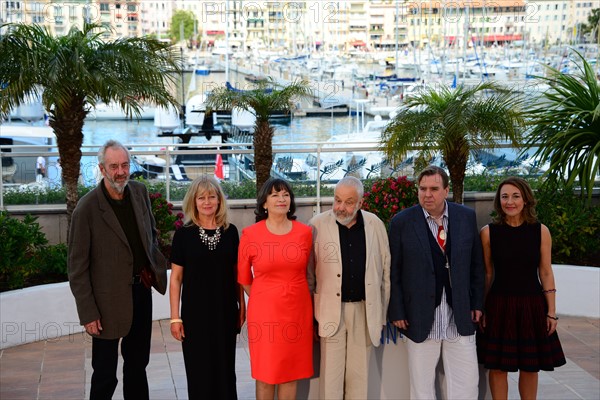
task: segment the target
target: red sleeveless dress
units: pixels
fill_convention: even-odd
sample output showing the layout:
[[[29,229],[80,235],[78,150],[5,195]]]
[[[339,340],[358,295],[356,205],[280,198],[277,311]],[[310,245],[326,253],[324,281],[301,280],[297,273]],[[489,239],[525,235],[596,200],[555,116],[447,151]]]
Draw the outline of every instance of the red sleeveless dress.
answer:
[[[312,247],[312,230],[308,226],[293,220],[292,230],[286,235],[275,235],[268,230],[264,220],[243,230],[238,253],[238,283],[245,285],[252,284],[247,313],[247,323],[252,377],[269,384],[278,384],[313,376],[313,319],[312,302],[306,277],[308,260]]]

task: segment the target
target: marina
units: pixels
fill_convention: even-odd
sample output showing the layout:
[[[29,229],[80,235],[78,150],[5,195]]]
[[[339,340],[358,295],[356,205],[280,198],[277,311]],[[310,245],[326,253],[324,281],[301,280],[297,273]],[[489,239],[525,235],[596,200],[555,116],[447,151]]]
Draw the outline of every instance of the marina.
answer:
[[[491,47],[478,51],[475,46],[459,57],[435,56],[437,52],[430,48],[370,53],[316,53],[294,56],[256,51],[229,54],[189,54],[190,64],[175,89],[175,96],[185,103],[184,117],[175,109],[165,110],[150,106],[143,108],[139,116],[129,119],[116,104],[99,104],[89,112],[83,128],[84,142],[80,183],[86,186],[95,185],[99,178],[93,149],[110,139],[119,140],[135,152],[133,174],[149,179],[187,181],[200,174],[213,172],[217,165],[217,154],[221,155],[224,180],[254,179],[252,144],[252,133],[255,117],[246,111],[217,110],[207,117],[204,102],[213,89],[225,86],[234,91],[253,90],[268,77],[281,87],[300,79],[309,80],[314,97],[297,103],[289,115],[274,111],[269,121],[274,125],[272,174],[293,181],[334,182],[349,174],[363,179],[402,174],[412,176],[415,152],[410,152],[400,164],[393,167],[378,149],[381,132],[407,100],[422,89],[442,85],[472,85],[491,80],[518,91],[534,105],[547,88],[532,78],[536,74],[545,74],[545,64],[566,72],[572,67],[568,48],[547,53],[543,59],[525,47],[500,49]],[[466,174],[512,170],[516,173],[540,174],[545,168],[506,144],[497,149],[480,149],[472,151]],[[18,155],[20,150],[16,148],[10,158],[3,153],[3,163],[13,160],[13,165],[3,165],[3,182],[8,187],[33,184],[35,179],[33,159]],[[33,101],[15,110],[10,121],[0,124],[0,137],[9,137],[8,128],[44,127],[43,110]],[[43,182],[51,187],[60,185],[60,167],[55,147],[37,148],[47,157],[49,173]],[[598,48],[579,46],[577,50],[582,51],[600,75],[600,71],[594,57]],[[444,167],[441,157],[436,156],[430,162]],[[55,145],[51,140],[45,144]]]
[[[188,143],[181,143],[178,137],[157,133],[152,121],[87,121],[84,130],[84,144],[82,151],[80,184],[93,187],[99,179],[96,154],[98,146],[110,139],[119,140],[130,148],[133,156],[132,174],[150,179],[175,182],[185,182],[202,173],[214,174],[217,154],[222,154],[224,180],[254,179],[253,164],[252,133],[248,130],[229,127],[225,143],[219,134],[209,139],[199,135],[192,136]],[[288,125],[277,126],[273,140],[274,160],[272,174],[292,181],[313,182],[334,182],[347,174],[363,178],[374,178],[396,174],[411,175],[413,171],[411,156],[395,169],[391,168],[377,150],[379,133],[386,121],[368,117],[363,131],[354,133],[358,116],[343,116],[345,117],[293,118]],[[35,181],[33,156],[24,157],[24,151],[33,151],[46,157],[48,173],[44,183],[49,187],[60,187],[60,167],[55,143],[41,147],[39,142],[37,146],[26,148],[20,147],[12,149],[12,157],[18,168],[12,178],[4,181],[5,188],[38,185]],[[510,166],[510,161],[516,159],[516,149],[504,148],[487,153],[483,160],[489,167],[490,172]],[[1,135],[5,126],[0,126]]]

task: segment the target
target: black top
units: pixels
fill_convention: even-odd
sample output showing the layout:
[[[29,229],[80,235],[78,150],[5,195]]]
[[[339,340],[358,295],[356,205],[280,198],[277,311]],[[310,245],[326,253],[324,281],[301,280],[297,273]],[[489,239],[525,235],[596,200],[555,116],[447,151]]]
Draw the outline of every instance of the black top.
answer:
[[[357,214],[357,222],[349,228],[337,222],[339,232],[341,259],[342,257],[342,302],[351,302],[365,300],[365,279],[366,257],[366,241],[363,216],[362,216],[360,209]]]
[[[129,187],[125,185],[124,196],[122,200],[112,199],[109,194],[106,188],[103,179],[100,184],[103,192],[116,216],[124,232],[133,255],[133,275],[139,275],[144,266],[148,266],[148,259],[144,249],[131,200]]]
[[[528,224],[524,223],[517,227],[507,225],[489,224],[491,252],[494,267],[494,279],[491,291],[496,293],[513,294],[541,294],[541,285],[539,281],[538,272],[541,256],[540,252],[541,244],[541,223]]]
[[[195,225],[183,227],[176,231],[172,243],[171,262],[184,268],[181,304],[181,316],[187,331],[189,326],[193,325],[203,329],[223,329],[219,332],[236,333],[238,302],[236,289],[237,275],[236,269],[239,240],[238,231],[235,225],[230,224],[227,230],[221,232],[221,237],[215,249],[210,251],[208,246],[202,243],[199,234],[199,228]],[[214,235],[215,231],[206,229],[205,232],[210,236]]]

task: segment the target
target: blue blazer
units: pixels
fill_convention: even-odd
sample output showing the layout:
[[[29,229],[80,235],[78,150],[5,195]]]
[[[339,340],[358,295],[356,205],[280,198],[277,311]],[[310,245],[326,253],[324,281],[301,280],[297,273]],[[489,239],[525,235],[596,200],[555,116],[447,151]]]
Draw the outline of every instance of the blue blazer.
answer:
[[[416,343],[424,341],[430,333],[434,319],[435,303],[435,275],[430,242],[427,235],[431,235],[421,205],[416,205],[397,214],[391,221],[389,237],[391,253],[391,295],[388,313],[389,321],[408,320],[409,326],[403,333]],[[474,211],[464,206],[448,202],[448,227],[449,243],[451,247],[450,274],[452,285],[452,307],[458,332],[462,337],[474,334],[476,327],[471,318],[471,310],[483,310],[483,299],[485,270],[483,260],[482,248]]]

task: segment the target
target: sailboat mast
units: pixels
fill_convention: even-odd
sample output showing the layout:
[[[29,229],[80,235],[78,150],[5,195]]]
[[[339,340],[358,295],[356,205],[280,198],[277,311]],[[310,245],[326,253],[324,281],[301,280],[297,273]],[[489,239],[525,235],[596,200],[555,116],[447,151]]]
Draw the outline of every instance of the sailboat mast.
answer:
[[[181,128],[185,130],[186,120],[186,113],[185,96],[184,73],[183,63],[184,59],[184,51],[183,47],[184,41],[184,25],[182,20],[180,23],[180,50],[181,62],[182,64],[180,69],[181,91],[181,121],[182,125]]]
[[[226,17],[225,36],[226,47],[225,54],[225,81],[230,83],[229,74],[229,36],[230,26],[229,22],[230,12],[230,4],[229,0],[226,0],[226,4],[225,19]]]
[[[396,14],[395,19],[396,17],[395,24],[395,73],[397,77],[398,72],[399,54],[399,42],[398,44],[399,38],[398,39],[399,19],[400,16],[399,11],[399,0],[396,0]]]

